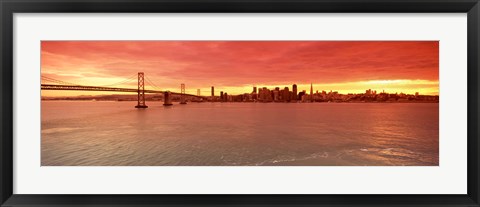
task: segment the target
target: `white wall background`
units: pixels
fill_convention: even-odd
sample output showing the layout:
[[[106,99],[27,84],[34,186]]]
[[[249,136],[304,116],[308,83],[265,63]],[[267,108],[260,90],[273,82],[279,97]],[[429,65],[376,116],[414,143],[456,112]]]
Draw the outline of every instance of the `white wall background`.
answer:
[[[467,185],[467,161],[466,157],[467,137],[467,14],[14,14],[14,107],[14,153],[14,194],[131,194],[228,193],[333,194],[465,194]],[[404,167],[400,166],[386,167],[40,167],[40,44],[40,40],[440,40],[440,167]]]

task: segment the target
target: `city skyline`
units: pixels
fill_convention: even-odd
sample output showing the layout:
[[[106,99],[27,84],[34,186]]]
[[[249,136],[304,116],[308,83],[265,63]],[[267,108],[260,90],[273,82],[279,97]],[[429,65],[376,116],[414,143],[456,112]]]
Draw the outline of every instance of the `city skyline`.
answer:
[[[316,90],[337,91],[342,94],[355,93],[363,93],[367,89],[396,93],[438,95],[438,41],[432,41],[277,41],[42,41],[42,75],[57,79],[84,85],[105,85],[121,81],[141,71],[164,90],[179,91],[181,83],[186,83],[186,93],[196,94],[198,89],[204,95],[210,95],[210,86],[215,86],[216,92],[225,91],[232,95],[243,94],[251,91],[252,86],[272,88],[296,84],[298,91],[310,91],[311,83]],[[107,92],[88,92],[42,91],[42,96],[65,96],[111,94]],[[137,83],[133,82],[122,85],[122,87],[135,88]],[[146,83],[146,89],[151,87]]]
[[[242,94],[230,94],[226,91],[215,91],[215,87],[212,86],[209,95],[201,95],[199,89],[197,89],[197,94],[186,94],[189,96],[183,96],[184,92],[173,94],[169,91],[159,92],[149,92],[150,94],[145,97],[145,100],[154,101],[164,101],[165,105],[171,106],[173,101],[177,101],[184,105],[187,101],[196,102],[261,102],[265,103],[274,102],[286,102],[290,103],[307,102],[398,102],[410,102],[439,103],[439,95],[420,94],[418,91],[413,94],[403,93],[389,93],[383,90],[379,91],[368,89],[361,93],[353,93],[343,94],[336,91],[314,90],[312,82],[308,93],[306,90],[298,91],[297,83],[290,86],[270,88],[253,86],[251,92],[246,92]],[[135,95],[124,95],[106,94],[104,95],[58,96],[59,97],[42,97],[42,100],[90,100],[123,101],[138,101],[141,99]],[[145,105],[144,99],[142,98],[142,105]],[[181,83],[182,89],[185,85]]]

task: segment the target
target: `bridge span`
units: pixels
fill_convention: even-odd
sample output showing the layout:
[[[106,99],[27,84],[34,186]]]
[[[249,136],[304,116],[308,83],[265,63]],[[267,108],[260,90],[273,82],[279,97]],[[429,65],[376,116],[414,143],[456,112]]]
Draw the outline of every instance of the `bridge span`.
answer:
[[[149,108],[145,103],[145,93],[159,93],[163,94],[164,100],[164,106],[168,106],[172,105],[172,95],[180,95],[182,104],[185,104],[185,96],[193,97],[197,98],[204,99],[205,97],[197,95],[185,93],[185,84],[181,83],[181,92],[175,92],[160,90],[145,90],[144,73],[139,71],[138,76],[138,88],[122,88],[116,87],[94,86],[82,85],[70,84],[66,82],[61,81],[50,78],[42,77],[42,81],[44,79],[48,80],[52,82],[61,83],[59,84],[41,84],[41,90],[62,90],[85,91],[99,91],[122,92],[137,93],[137,104],[134,108]]]

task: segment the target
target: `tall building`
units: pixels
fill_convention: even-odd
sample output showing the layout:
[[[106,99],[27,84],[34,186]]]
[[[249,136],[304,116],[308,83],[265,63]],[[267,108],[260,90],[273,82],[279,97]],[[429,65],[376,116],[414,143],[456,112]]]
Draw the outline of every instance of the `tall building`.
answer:
[[[261,101],[261,95],[263,90],[261,89],[263,88],[259,88],[258,91],[258,99],[257,100]],[[256,100],[255,96],[253,96],[253,99]],[[253,93],[252,93],[252,94],[256,95]]]
[[[274,101],[278,101],[279,99],[279,90],[274,90],[273,93],[273,99]]]
[[[257,100],[257,87],[255,86],[253,87],[252,96],[253,100]]]
[[[211,89],[211,98],[213,102],[214,100],[214,86],[212,86]]]
[[[298,94],[299,100],[303,101],[305,95],[305,91],[300,92]]]
[[[283,96],[283,101],[288,102],[290,101],[290,95],[289,88],[287,87],[285,87],[283,91],[282,98]]]
[[[280,101],[281,99],[281,92],[279,87],[275,87],[274,92],[274,100],[276,101]],[[275,91],[277,95],[276,96],[275,98]]]
[[[259,95],[258,93],[259,99],[259,101],[266,102],[271,102],[272,100],[272,93],[268,88],[264,87],[260,89],[259,90]]]
[[[294,84],[292,86],[292,94],[293,92],[292,100],[296,101],[297,99],[298,101],[297,94],[297,86],[298,85]]]
[[[223,101],[224,99],[224,94],[222,90],[220,93],[220,101]]]
[[[311,83],[310,97],[310,101],[313,102],[313,83]]]
[[[366,90],[365,94],[367,95],[371,95],[372,91],[373,90],[369,89],[367,90]]]

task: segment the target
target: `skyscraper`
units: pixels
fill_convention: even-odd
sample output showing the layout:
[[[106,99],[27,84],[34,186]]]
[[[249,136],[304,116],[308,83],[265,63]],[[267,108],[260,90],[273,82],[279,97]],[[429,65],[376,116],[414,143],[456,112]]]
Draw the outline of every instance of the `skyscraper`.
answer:
[[[276,96],[277,97],[274,96],[274,98],[275,101],[280,101],[281,99],[281,97],[282,95],[279,87],[276,87],[274,90],[274,92],[275,90],[274,95],[275,95],[275,94],[275,91],[276,92],[277,95]]]
[[[293,92],[292,100],[294,101],[298,100],[297,95],[297,86],[298,85],[294,84],[292,86],[292,94]]]
[[[311,83],[310,97],[310,101],[313,102],[313,83]]]
[[[274,101],[278,101],[279,99],[279,90],[273,90],[273,99]]]
[[[211,89],[211,96],[213,102],[214,100],[214,86],[212,86]]]
[[[285,87],[283,91],[283,101],[288,102],[290,101],[290,95],[289,88],[287,87]]]

